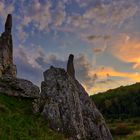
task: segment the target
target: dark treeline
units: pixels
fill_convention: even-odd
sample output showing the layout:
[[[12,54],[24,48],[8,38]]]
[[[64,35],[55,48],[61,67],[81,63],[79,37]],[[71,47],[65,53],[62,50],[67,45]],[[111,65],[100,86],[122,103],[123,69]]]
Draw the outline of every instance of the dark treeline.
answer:
[[[105,118],[110,119],[123,119],[133,117],[139,117],[140,115],[140,83],[136,83],[136,84],[129,86],[122,87],[124,86],[122,86],[116,89],[108,90],[107,92],[101,93],[91,96],[91,97],[94,101],[100,111],[101,111]]]

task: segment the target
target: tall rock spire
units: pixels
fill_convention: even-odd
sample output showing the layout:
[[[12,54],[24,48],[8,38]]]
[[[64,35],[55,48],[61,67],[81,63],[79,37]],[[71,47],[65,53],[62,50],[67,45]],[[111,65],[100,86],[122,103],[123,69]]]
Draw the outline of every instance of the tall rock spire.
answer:
[[[51,68],[47,70],[43,73],[44,75],[44,80],[41,85],[41,89],[40,98],[34,103],[34,107],[33,107],[35,112],[41,112],[47,122],[49,127],[64,134],[65,134],[68,139],[69,140],[113,140],[110,132],[106,125],[105,121],[102,115],[96,107],[94,103],[88,95],[88,94],[83,87],[76,79],[72,78],[70,78],[71,76],[64,71],[66,70],[59,68],[51,67]],[[73,58],[71,54],[70,56],[70,61],[72,57]]]
[[[10,14],[8,14],[5,24],[5,32],[10,33],[11,33],[12,25],[12,15]]]
[[[71,77],[75,78],[75,71],[73,62],[74,58],[74,55],[72,54],[70,54],[68,59],[67,68],[67,72]]]
[[[8,14],[5,24],[5,30],[0,37],[0,76],[5,76],[16,77],[16,67],[13,63],[13,49],[12,36],[11,32],[12,28],[12,15],[10,14]]]

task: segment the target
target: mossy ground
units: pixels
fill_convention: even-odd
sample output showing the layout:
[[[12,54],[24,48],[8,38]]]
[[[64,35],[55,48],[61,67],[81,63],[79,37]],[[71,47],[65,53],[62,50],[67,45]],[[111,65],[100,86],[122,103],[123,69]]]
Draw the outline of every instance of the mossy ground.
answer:
[[[64,136],[53,131],[47,127],[47,122],[39,115],[41,114],[36,114],[36,115],[32,113],[32,101],[28,99],[23,99],[14,97],[10,97],[2,94],[1,92],[0,95],[0,140],[65,140]]]

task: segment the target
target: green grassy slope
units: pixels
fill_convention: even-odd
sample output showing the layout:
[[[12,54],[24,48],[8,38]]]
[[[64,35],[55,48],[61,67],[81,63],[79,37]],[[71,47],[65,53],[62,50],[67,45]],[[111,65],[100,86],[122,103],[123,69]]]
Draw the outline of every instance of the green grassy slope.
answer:
[[[115,119],[122,118],[138,117],[140,117],[140,83],[137,83],[132,85],[123,87],[123,86],[116,89],[110,90],[106,92],[91,96],[91,97],[94,101],[97,106],[104,116],[104,117],[108,119],[109,118]]]
[[[64,140],[64,137],[61,135],[55,132],[54,132],[47,127],[47,123],[43,120],[41,116],[37,114],[35,116],[32,112],[32,105],[31,100],[27,99],[21,99],[14,97],[9,97],[0,93],[0,140]]]
[[[132,85],[123,87],[124,86],[118,87],[120,88],[110,90],[106,92],[97,94],[90,97],[94,100],[94,101],[97,106],[105,118],[113,136],[114,140],[140,140],[140,83],[137,83]]]

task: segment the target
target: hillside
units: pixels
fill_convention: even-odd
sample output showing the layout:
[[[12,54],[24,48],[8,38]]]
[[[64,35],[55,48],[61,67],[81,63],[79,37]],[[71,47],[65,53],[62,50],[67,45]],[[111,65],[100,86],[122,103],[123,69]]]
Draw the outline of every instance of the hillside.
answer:
[[[91,97],[94,101],[98,108],[101,112],[102,114],[103,112],[104,117],[108,119],[108,118],[115,119],[122,118],[139,117],[140,115],[140,83],[138,83],[128,86],[122,86],[116,89],[108,90],[107,92],[101,93],[91,96]]]
[[[61,135],[55,132],[54,132],[47,127],[47,125],[46,121],[44,121],[40,115],[36,115],[32,113],[32,100],[30,99],[23,99],[15,97],[11,97],[4,95],[1,92],[0,95],[0,140],[64,140],[64,137]]]
[[[91,96],[91,97],[94,101],[96,105],[106,119],[108,125],[113,136],[114,140],[139,140],[140,138],[140,94],[140,83],[138,83],[128,86],[122,86],[118,88],[110,90],[106,91],[108,92],[101,93]]]

